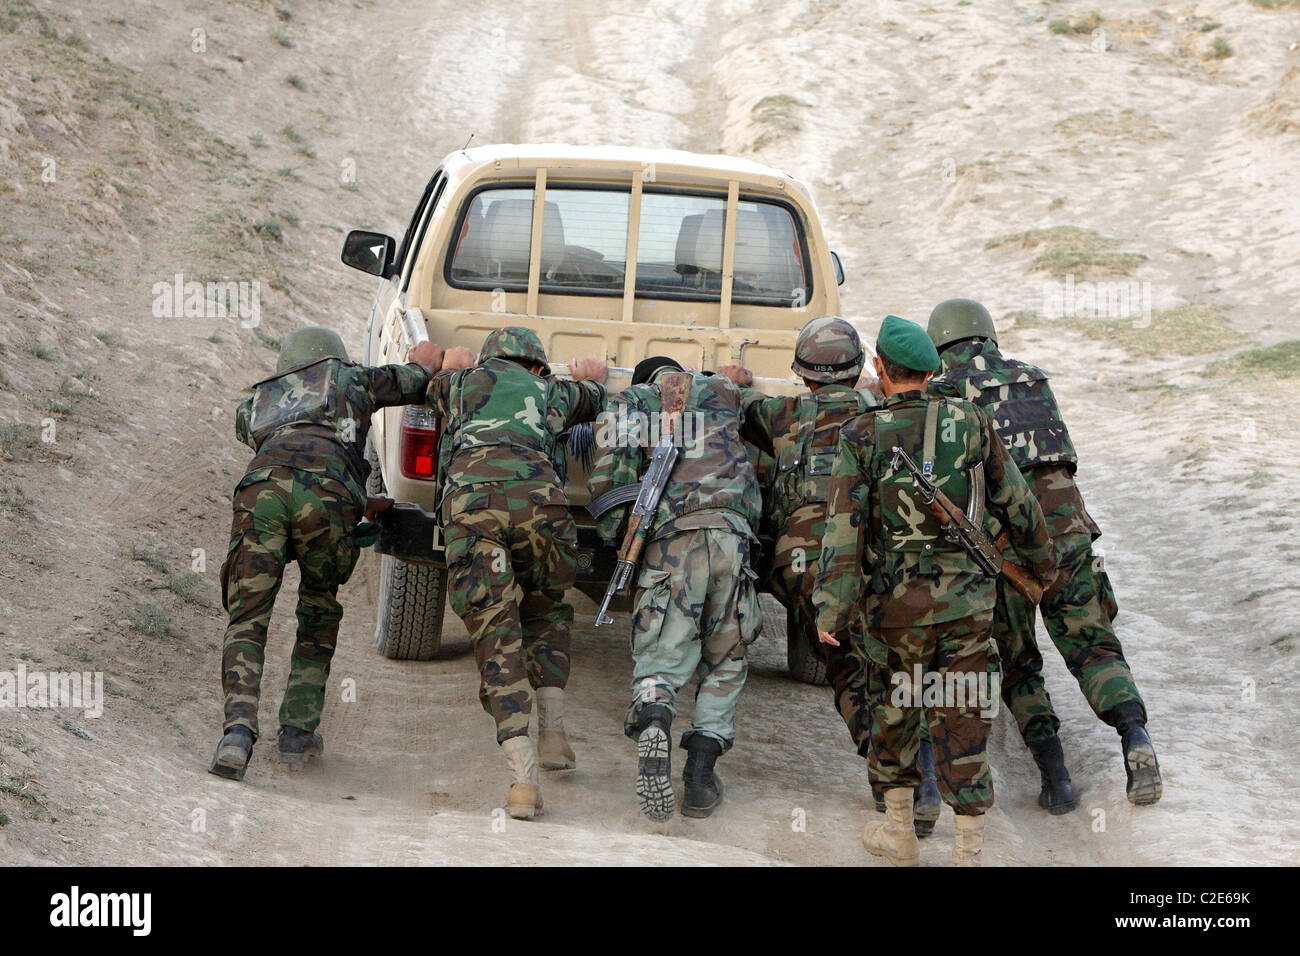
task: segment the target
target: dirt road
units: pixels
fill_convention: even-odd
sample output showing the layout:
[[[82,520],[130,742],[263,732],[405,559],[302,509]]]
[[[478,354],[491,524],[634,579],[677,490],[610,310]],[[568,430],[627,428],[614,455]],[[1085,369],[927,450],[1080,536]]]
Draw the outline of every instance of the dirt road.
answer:
[[[1117,736],[1093,717],[1044,635],[1047,674],[1081,808],[1057,819],[1036,808],[1037,774],[1005,715],[996,720],[992,757],[998,793],[984,853],[989,864],[1242,864],[1296,862],[1300,781],[1296,774],[1297,517],[1293,351],[1273,350],[1257,365],[1234,355],[1300,337],[1300,175],[1295,166],[1299,14],[1234,3],[1114,4],[1098,26],[1072,4],[761,2],[521,2],[506,21],[452,2],[108,3],[8,2],[0,35],[0,190],[6,203],[0,257],[0,466],[0,666],[103,670],[109,690],[103,717],[34,710],[0,711],[0,859],[17,863],[873,863],[855,841],[868,807],[865,772],[823,690],[787,677],[779,626],[756,647],[735,749],[720,762],[728,802],[716,818],[651,826],[634,809],[632,745],[620,733],[630,671],[625,626],[593,633],[591,604],[577,592],[571,730],[580,768],[544,780],[547,815],[533,824],[500,819],[505,777],[457,619],[446,622],[461,651],[431,664],[390,663],[371,650],[376,569],[369,556],[342,594],[347,609],[323,727],[328,755],[321,769],[289,773],[260,745],[242,786],[204,773],[219,721],[217,568],[224,553],[229,493],[248,458],[228,426],[239,391],[271,365],[277,338],[298,323],[330,322],[358,349],[373,287],[336,261],[343,229],[368,226],[397,233],[438,158],[467,141],[545,141],[679,147],[757,156],[811,182],[848,273],[844,308],[870,335],[886,311],[922,318],[941,297],[975,294],[1003,321],[1008,352],[1049,368],[1083,461],[1079,475],[1122,606],[1120,633],[1146,700],[1166,782],[1161,804],[1139,811],[1126,804]],[[153,286],[179,272],[260,280],[263,324],[155,315]],[[1060,264],[1086,277],[1150,283],[1151,322],[1044,315]],[[292,571],[271,633],[262,721],[272,727],[291,639]],[[921,860],[945,865],[953,827],[947,810]]]

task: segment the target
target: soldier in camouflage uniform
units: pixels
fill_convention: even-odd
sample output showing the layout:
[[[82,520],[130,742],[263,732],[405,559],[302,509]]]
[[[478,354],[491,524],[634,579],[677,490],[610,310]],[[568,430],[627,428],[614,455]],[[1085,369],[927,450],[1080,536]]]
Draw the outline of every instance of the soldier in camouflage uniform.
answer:
[[[569,629],[574,611],[563,599],[576,574],[577,534],[556,462],[561,459],[560,435],[574,426],[594,419],[605,403],[605,360],[585,359],[573,362],[573,382],[552,377],[543,346],[534,331],[510,326],[488,334],[475,365],[467,349],[451,349],[428,388],[428,403],[446,424],[440,450],[441,512],[451,605],[473,639],[480,680],[480,702],[496,723],[496,734],[513,775],[506,806],[512,818],[531,819],[543,809],[537,768],[571,769],[577,760],[564,734],[562,708],[570,667]],[[539,713],[539,740],[529,737],[529,720],[536,699]]]
[[[209,771],[231,779],[242,779],[258,733],[258,707],[268,625],[287,561],[297,560],[301,574],[297,609],[298,627],[288,684],[279,714],[279,748],[282,761],[304,761],[324,751],[319,727],[326,683],[342,614],[336,590],[349,579],[359,554],[358,528],[368,508],[364,489],[368,470],[363,451],[372,415],[379,408],[422,401],[432,370],[441,362],[442,350],[428,342],[411,351],[411,364],[367,368],[350,363],[341,339],[333,330],[317,327],[292,331],[282,342],[276,375],[253,386],[254,395],[238,406],[236,436],[257,452],[232,496],[234,514],[229,551],[221,571],[223,604],[230,616],[221,657],[225,706],[224,731]]]
[[[761,506],[755,472],[739,433],[741,392],[726,376],[690,372],[690,385],[679,435],[680,453],[650,524],[637,582],[632,638],[633,700],[625,721],[625,734],[637,740],[638,766],[636,790],[641,810],[653,820],[667,820],[676,809],[670,769],[671,727],[679,691],[694,676],[699,679],[691,728],[680,741],[687,754],[682,815],[705,818],[720,804],[724,787],[714,771],[717,758],[734,744],[736,704],[747,675],[746,647],[758,636],[762,620],[750,557]],[[593,498],[639,480],[658,436],[662,379],[683,370],[674,360],[654,356],[637,365],[632,386],[611,400],[595,437],[602,451],[589,480]],[[631,505],[623,504],[602,514],[597,525],[602,538],[615,543]]]
[[[931,393],[962,398],[982,407],[1033,490],[1047,518],[1061,572],[1057,585],[1044,595],[1040,609],[1046,629],[1095,713],[1121,735],[1129,799],[1137,805],[1153,804],[1161,797],[1162,783],[1154,748],[1145,730],[1146,712],[1112,623],[1118,609],[1112,585],[1091,545],[1101,532],[1088,513],[1074,479],[1078,458],[1044,372],[1001,355],[993,322],[984,306],[967,298],[941,302],[930,315],[929,334],[941,352],[942,372],[929,382]],[[1035,609],[1016,590],[1000,585],[994,632],[1005,666],[1002,693],[1039,768],[1043,784],[1038,803],[1053,813],[1068,813],[1076,804],[1057,731],[1059,726],[1041,675],[1042,659],[1035,640]]]
[[[752,375],[741,366],[726,366],[718,369],[742,387],[743,437],[776,460],[768,510],[776,537],[772,566],[771,592],[791,613],[799,634],[823,663],[839,711],[861,756],[867,758],[870,747],[870,709],[865,705],[866,663],[861,634],[861,617],[855,617],[849,630],[837,635],[838,645],[824,644],[818,639],[812,598],[825,523],[830,472],[836,456],[841,425],[880,403],[874,391],[854,389],[866,357],[854,326],[836,316],[823,316],[808,323],[797,338],[792,369],[802,377],[809,391],[797,396],[769,397],[752,388]],[[918,836],[928,836],[937,820],[941,804],[928,734],[917,751],[922,777],[914,809]]]
[[[968,554],[945,536],[914,488],[907,468],[892,466],[892,448],[897,445],[914,457],[955,504],[964,506],[982,471],[987,507],[998,516],[1036,576],[1045,581],[1054,576],[1051,544],[1042,511],[984,415],[969,402],[927,396],[924,383],[940,363],[932,343],[917,324],[889,315],[882,324],[877,343],[876,370],[886,397],[882,407],[853,419],[842,427],[831,483],[828,516],[814,595],[820,638],[834,645],[868,596],[866,647],[872,738],[868,769],[873,785],[885,791],[885,818],[867,824],[862,837],[867,850],[898,865],[915,865],[920,857],[913,822],[913,790],[921,780],[915,764],[923,716],[928,717],[940,790],[956,814],[955,864],[974,865],[982,845],[983,814],[994,802],[986,751],[993,701],[972,701],[954,682],[985,696],[996,679],[997,657],[990,639],[996,586]],[[936,680],[953,691],[935,702],[922,696],[925,685]]]

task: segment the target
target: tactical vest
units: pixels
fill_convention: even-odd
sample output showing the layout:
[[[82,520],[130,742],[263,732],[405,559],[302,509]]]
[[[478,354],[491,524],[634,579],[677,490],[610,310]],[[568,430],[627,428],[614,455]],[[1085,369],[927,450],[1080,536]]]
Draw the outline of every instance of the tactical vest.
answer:
[[[1047,465],[1064,464],[1074,473],[1077,467],[1077,456],[1046,375],[1042,370],[1018,361],[1005,358],[994,348],[945,373],[942,378],[955,385],[965,399],[979,406],[989,417],[1013,460],[1021,470]]]
[[[691,512],[711,509],[730,510],[742,515],[752,528],[756,528],[761,509],[755,473],[740,433],[740,392],[721,377],[693,373],[691,389],[686,402],[679,439],[679,454],[656,514],[655,528]]]
[[[828,503],[829,497],[830,475],[837,455],[840,429],[847,421],[868,410],[873,403],[858,391],[820,389],[799,397],[797,431],[792,441],[777,452],[772,490],[772,505],[777,527],[781,528],[792,514],[807,505]]]
[[[551,382],[531,372],[512,360],[497,358],[457,373],[451,384],[451,405],[454,417],[449,426],[449,440],[442,442],[443,473],[458,454],[474,449],[494,446],[504,448],[503,454],[533,453],[544,457],[554,465],[558,444],[547,420]]]
[[[958,551],[961,545],[949,540],[915,488],[908,468],[900,462],[896,469],[892,463],[892,447],[901,446],[934,482],[957,506],[965,508],[970,494],[969,469],[982,463],[979,420],[958,400],[928,397],[887,406],[874,414],[875,430],[875,460],[884,464],[881,472],[875,476],[874,536],[885,552]]]
[[[344,406],[344,396],[339,380],[343,363],[338,358],[326,358],[313,363],[295,368],[255,384],[248,428],[258,449],[272,435],[284,428],[317,425],[334,430],[339,410]]]

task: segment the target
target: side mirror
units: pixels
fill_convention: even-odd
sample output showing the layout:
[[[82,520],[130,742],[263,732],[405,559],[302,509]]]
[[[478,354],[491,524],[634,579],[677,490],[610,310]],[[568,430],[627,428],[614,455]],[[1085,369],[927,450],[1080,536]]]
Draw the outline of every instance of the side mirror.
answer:
[[[832,251],[830,254],[835,274],[837,286],[843,286],[845,279],[845,275],[840,258],[836,252]]]
[[[388,276],[396,254],[396,242],[392,237],[379,233],[360,230],[351,230],[346,237],[341,256],[342,262],[354,268],[371,275],[382,277]]]

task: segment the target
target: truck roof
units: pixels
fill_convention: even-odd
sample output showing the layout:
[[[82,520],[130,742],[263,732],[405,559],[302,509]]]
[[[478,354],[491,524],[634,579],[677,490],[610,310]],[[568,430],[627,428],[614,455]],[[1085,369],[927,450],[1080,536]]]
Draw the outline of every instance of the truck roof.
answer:
[[[442,165],[450,177],[463,178],[472,176],[482,167],[517,168],[636,169],[654,166],[656,177],[663,175],[717,180],[723,182],[734,179],[797,194],[802,203],[813,205],[807,185],[784,171],[746,159],[719,154],[705,154],[673,149],[655,149],[609,146],[594,147],[549,143],[538,144],[495,144],[457,150],[446,157]]]

